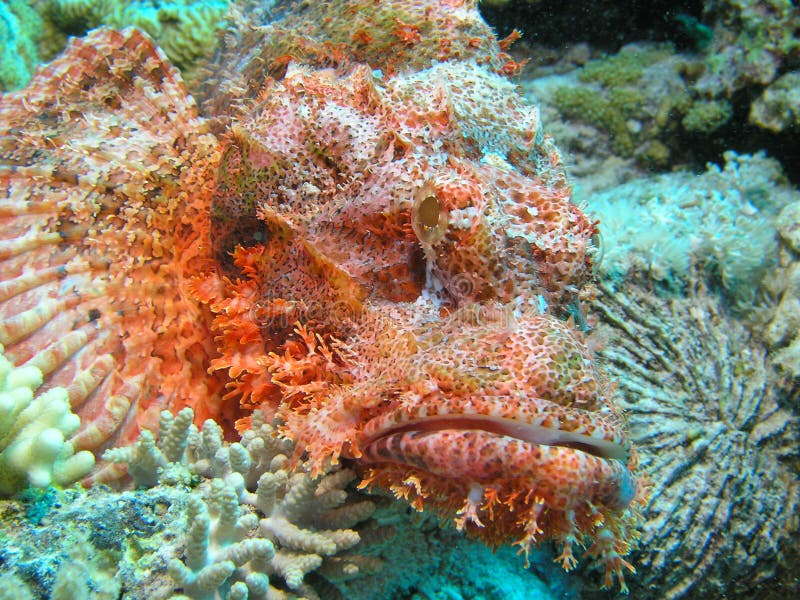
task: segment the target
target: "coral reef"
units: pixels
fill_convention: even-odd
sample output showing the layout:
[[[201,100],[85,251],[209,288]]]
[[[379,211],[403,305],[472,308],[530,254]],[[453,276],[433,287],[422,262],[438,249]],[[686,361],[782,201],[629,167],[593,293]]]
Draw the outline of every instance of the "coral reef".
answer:
[[[343,490],[356,477],[352,470],[338,469],[314,479],[300,466],[288,471],[293,445],[257,418],[240,443],[223,443],[221,428],[209,420],[199,432],[192,424],[192,412],[188,407],[175,416],[162,414],[158,443],[147,429],[133,446],[108,450],[106,458],[127,464],[140,491],[116,493],[98,486],[89,492],[70,492],[49,505],[35,523],[23,516],[24,507],[17,504],[17,534],[0,546],[0,551],[10,572],[56,593],[60,571],[73,568],[75,583],[113,591],[99,597],[115,597],[121,585],[135,598],[166,597],[175,586],[190,598],[236,597],[247,589],[249,597],[318,598],[315,590],[303,579],[310,571],[319,571],[332,580],[345,580],[381,569],[381,559],[360,554],[360,536],[351,527],[367,520],[375,509],[373,502]],[[61,539],[49,555],[33,558],[30,543],[38,539],[45,543],[52,538]],[[84,548],[69,551],[77,543]]]
[[[780,242],[779,264],[775,272],[765,287],[773,297],[777,299],[777,304],[769,322],[763,330],[763,334],[773,353],[771,357],[772,363],[782,373],[791,378],[800,378],[800,201],[796,201],[785,207],[779,216],[778,231]]]
[[[663,169],[677,166],[697,168],[729,149],[747,153],[762,148],[781,161],[789,174],[796,181],[797,127],[798,101],[795,89],[799,44],[800,10],[795,3],[778,0],[763,2],[755,0],[651,3],[647,5],[631,2],[583,2],[578,9],[546,0],[529,5],[516,2],[513,7],[485,8],[491,22],[500,22],[502,32],[514,27],[522,30],[522,42],[510,50],[516,61],[531,60],[523,73],[523,84],[529,97],[543,104],[543,118],[563,149],[571,154],[583,173],[619,167],[616,163],[603,161],[614,156],[624,159],[621,174],[638,169]]]
[[[22,88],[29,80],[34,69],[38,62],[37,42],[41,34],[42,23],[38,14],[23,0],[0,0],[0,92]]]
[[[778,78],[764,90],[761,97],[752,103],[750,112],[749,121],[758,126],[774,132],[780,132],[793,128],[800,128],[800,86],[800,71],[791,71]]]
[[[351,470],[339,469],[313,479],[302,465],[288,470],[288,455],[293,454],[293,445],[263,421],[262,413],[255,412],[251,428],[243,435],[241,443],[223,445],[221,428],[209,419],[199,432],[192,427],[192,411],[187,408],[174,417],[168,412],[163,413],[158,444],[154,444],[152,434],[145,432],[134,446],[107,451],[105,458],[128,463],[135,482],[146,485],[156,475],[161,483],[182,481],[196,475],[206,478],[187,502],[187,528],[184,560],[171,559],[168,570],[185,594],[193,598],[213,598],[219,589],[226,596],[245,586],[252,598],[277,593],[269,581],[278,578],[281,586],[305,597],[315,594],[303,580],[307,573],[323,565],[324,557],[336,557],[323,566],[330,573],[346,573],[355,577],[362,567],[380,568],[380,560],[369,561],[345,552],[360,543],[359,533],[349,528],[370,517],[375,507],[369,500],[347,501],[348,495],[343,488],[356,477]]]
[[[625,283],[602,283],[590,310],[597,316],[596,338],[606,371],[617,381],[623,406],[652,487],[642,541],[636,556],[641,567],[632,582],[632,594],[648,598],[656,589],[659,598],[760,597],[759,593],[780,588],[774,576],[794,552],[800,494],[797,415],[790,408],[790,399],[776,382],[764,344],[729,314],[721,298],[696,277],[682,294],[666,293],[646,277],[629,277]]]
[[[154,0],[140,0],[132,2],[113,0],[49,0],[43,12],[57,27],[72,34],[83,34],[89,30],[102,25],[121,29],[126,27],[135,26],[150,35],[174,64],[183,70],[190,69],[201,58],[211,54],[216,43],[216,33],[225,23],[224,18],[228,8],[229,0],[173,0],[165,3]]]
[[[94,456],[88,451],[75,452],[72,442],[68,438],[80,425],[79,418],[71,412],[67,390],[63,388],[53,388],[35,395],[43,380],[42,372],[35,366],[14,367],[2,352],[4,347],[0,344],[0,496],[10,495],[21,490],[29,485],[40,488],[46,488],[52,484],[67,485],[83,478],[94,466]]]
[[[798,530],[789,513],[797,507],[796,454],[786,449],[796,442],[800,352],[800,269],[798,265],[798,192],[787,185],[773,159],[782,160],[784,173],[797,182],[797,114],[798,9],[796,2],[704,2],[704,15],[695,14],[697,43],[655,56],[651,25],[658,17],[628,20],[636,29],[616,32],[621,39],[641,41],[621,48],[600,26],[570,39],[558,33],[556,50],[537,45],[560,15],[512,22],[530,42],[511,51],[517,60],[532,57],[522,83],[528,97],[542,101],[542,122],[561,144],[570,174],[579,176],[574,195],[589,214],[598,218],[605,253],[597,271],[613,295],[632,300],[604,347],[612,356],[617,343],[629,354],[610,374],[619,381],[629,411],[637,393],[655,394],[667,377],[665,399],[682,396],[673,384],[694,379],[709,387],[732,360],[737,377],[725,376],[718,390],[702,389],[703,397],[725,397],[752,384],[749,394],[764,398],[751,423],[765,422],[739,447],[732,440],[750,427],[744,414],[735,418],[721,411],[728,429],[712,436],[694,425],[698,409],[707,421],[710,412],[689,400],[654,411],[649,417],[632,415],[630,421],[646,472],[654,470],[655,510],[648,511],[640,557],[648,570],[636,583],[641,594],[669,597],[750,596],[776,597],[786,589],[796,589],[797,555],[788,541]],[[699,315],[709,315],[711,341],[692,341],[692,371],[669,378],[658,366],[656,349],[665,355],[668,342],[684,331],[707,331],[697,326]],[[698,447],[698,466],[686,465],[677,441],[672,449],[655,427],[664,421]],[[757,354],[757,369],[743,369],[748,359],[719,357],[730,348],[734,354]],[[697,172],[708,159],[720,164],[699,175],[674,171],[676,165],[688,165]],[[709,454],[727,460],[718,466],[703,456],[705,447],[730,449]],[[744,153],[765,147],[771,159],[726,152],[729,147]],[[764,514],[758,529],[745,520],[744,514]],[[685,493],[698,507],[696,517],[681,502]],[[691,495],[709,478],[709,497]],[[713,292],[695,290],[697,278],[706,279]],[[672,174],[653,177],[652,169],[673,168]],[[636,376],[635,365],[646,365],[651,375]],[[763,442],[760,431],[774,427],[776,434]],[[686,294],[698,309],[671,296]],[[541,15],[548,14],[548,4],[536,3]],[[602,2],[585,9],[599,15]],[[611,94],[622,92],[623,101],[614,103]],[[626,59],[647,58],[656,57],[649,64]],[[643,323],[662,332],[648,335]],[[715,506],[714,493],[724,500]],[[575,5],[562,12],[575,14]]]
[[[117,570],[120,554],[107,546],[103,546],[97,536],[100,532],[99,528],[88,529],[87,524],[94,521],[82,510],[99,509],[112,529],[122,512],[126,517],[139,516],[124,498],[114,498],[118,512],[111,512],[108,500],[82,503],[76,491],[51,493],[56,499],[48,509],[49,515],[39,524],[33,523],[29,516],[29,501],[5,501],[3,505],[2,537],[0,537],[0,556],[3,560],[3,575],[0,579],[0,598],[11,600],[46,598],[55,600],[80,598],[103,600],[120,597],[122,586]],[[128,535],[141,524],[141,520],[135,525],[123,529]]]
[[[696,176],[685,172],[640,179],[588,196],[587,212],[599,219],[604,249],[603,258],[598,267],[601,277],[619,282],[635,271],[646,271],[652,279],[678,287],[692,278],[695,267],[699,266],[715,277],[727,292],[746,309],[755,302],[763,277],[777,266],[776,228],[783,220],[778,216],[783,207],[797,201],[800,194],[785,182],[779,164],[761,154],[752,156],[727,152],[723,169],[712,164],[704,174]]]
[[[371,575],[336,583],[343,597],[349,600],[367,600],[379,598],[409,598],[413,597],[466,599],[475,598],[500,598],[512,600],[577,600],[580,596],[580,580],[564,571],[554,561],[555,554],[546,546],[530,555],[530,567],[524,569],[524,558],[513,548],[507,546],[492,550],[451,529],[440,527],[435,520],[415,515],[411,518],[395,505],[379,507],[373,518],[378,527],[359,529],[362,540],[371,540],[377,532],[389,529],[395,533],[389,538],[366,548],[365,552],[379,555],[384,564],[382,570]]]
[[[75,34],[98,24],[137,24],[188,74],[208,116],[202,118],[174,66],[143,32],[95,29],[34,77],[28,90],[0,97],[0,339],[0,494],[18,494],[2,504],[0,586],[17,586],[31,596],[177,598],[376,598],[416,594],[511,597],[519,588],[574,596],[580,547],[599,569],[602,587],[628,583],[638,597],[759,596],[797,577],[800,321],[800,202],[773,159],[731,152],[701,175],[650,176],[587,198],[585,211],[574,204],[562,156],[512,82],[524,65],[481,19],[473,1],[238,2],[215,55],[207,59],[228,2],[53,0],[46,14]],[[587,156],[635,169],[695,161],[728,147],[735,123],[751,118],[742,135],[791,136],[797,127],[797,6],[781,1],[708,0],[705,21],[693,13],[673,16],[691,42],[680,47],[651,43],[609,48],[576,47],[527,91],[569,117],[550,130]],[[552,585],[549,591],[528,572],[490,579],[505,568],[463,533],[500,548],[508,570],[512,542]],[[135,444],[110,450],[85,481],[90,491],[46,489],[82,477],[92,467],[92,454],[137,437]],[[23,46],[17,0],[0,5],[13,47]],[[127,472],[137,491],[110,492]],[[13,57],[33,65],[25,46]],[[593,298],[592,272],[603,278]],[[413,522],[401,507],[422,511]]]
[[[692,86],[697,70],[703,67],[693,55],[677,54],[671,46],[640,43],[624,46],[618,53],[590,60],[570,72],[522,82],[527,95],[536,102],[544,105],[547,122],[567,121],[566,125],[557,126],[554,130],[562,140],[561,132],[579,122],[598,130],[591,137],[609,140],[611,151],[624,158],[635,159],[640,165],[660,168],[688,159],[683,147],[687,139],[711,135],[728,123],[733,116],[733,107],[726,98],[708,99],[698,94]],[[582,154],[602,154],[601,150],[590,147],[598,141],[582,140],[578,134],[565,131],[565,147]]]
[[[201,496],[180,485],[159,485],[153,488],[114,493],[99,485],[86,493],[49,491],[43,519],[36,521],[29,514],[42,502],[31,499],[0,502],[4,518],[0,523],[0,556],[4,565],[4,575],[0,577],[0,599],[5,591],[11,600],[54,597],[56,579],[68,574],[73,585],[91,590],[80,598],[118,598],[122,589],[125,597],[134,600],[177,597],[176,584],[168,572],[168,564],[184,551],[189,498]],[[306,575],[302,588],[307,598],[346,598],[354,600],[411,596],[417,590],[429,596],[529,598],[533,592],[542,600],[578,598],[577,579],[568,575],[552,562],[553,554],[546,552],[532,556],[532,568],[541,578],[522,568],[522,559],[509,547],[496,552],[432,521],[418,522],[399,507],[388,504],[386,498],[371,498],[384,505],[373,518],[358,525],[359,545],[342,554],[345,565],[357,563],[359,569],[340,568],[336,555],[325,558],[322,566]],[[297,598],[297,591],[284,589],[282,578],[272,575],[274,597]],[[373,573],[379,562],[384,568]]]
[[[782,0],[710,0],[705,7],[707,18],[713,18],[714,34],[706,55],[707,68],[696,84],[697,89],[708,97],[731,97],[734,92],[754,86],[767,86],[784,70],[786,63],[790,64],[800,56],[800,38],[796,37],[800,25],[800,10],[796,4]]]
[[[727,123],[733,115],[733,109],[729,101],[725,99],[717,100],[700,100],[692,104],[682,117],[681,123],[687,132],[701,132],[707,134],[712,133]]]
[[[624,156],[629,156],[634,152],[635,146],[633,127],[629,125],[636,117],[644,102],[644,97],[637,91],[612,89],[605,98],[598,90],[578,87],[561,87],[556,90],[553,101],[558,109],[567,117],[576,117],[594,124],[610,134],[612,142],[612,149]]]

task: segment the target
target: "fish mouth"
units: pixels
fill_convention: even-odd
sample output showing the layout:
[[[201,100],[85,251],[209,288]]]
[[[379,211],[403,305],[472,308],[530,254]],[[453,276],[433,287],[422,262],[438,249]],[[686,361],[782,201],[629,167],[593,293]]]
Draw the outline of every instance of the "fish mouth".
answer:
[[[445,431],[474,431],[508,437],[530,444],[574,449],[602,459],[620,461],[624,466],[630,458],[630,445],[613,424],[606,423],[606,428],[595,430],[585,427],[568,422],[569,418],[555,418],[555,410],[536,419],[530,417],[526,420],[495,414],[461,413],[408,416],[404,418],[397,413],[391,417],[378,418],[369,423],[363,432],[360,446],[366,450],[394,436],[410,433],[433,433]],[[583,411],[571,411],[574,416]]]
[[[637,494],[637,480],[629,469],[632,449],[620,426],[604,414],[553,406],[548,410],[519,415],[526,420],[508,416],[474,413],[422,415],[424,408],[413,417],[398,410],[368,422],[360,441],[362,450],[355,459],[378,468],[398,466],[415,469],[429,477],[428,485],[436,485],[437,479],[504,490],[512,498],[516,485],[533,492],[550,507],[565,510],[583,496],[611,510],[624,510]]]

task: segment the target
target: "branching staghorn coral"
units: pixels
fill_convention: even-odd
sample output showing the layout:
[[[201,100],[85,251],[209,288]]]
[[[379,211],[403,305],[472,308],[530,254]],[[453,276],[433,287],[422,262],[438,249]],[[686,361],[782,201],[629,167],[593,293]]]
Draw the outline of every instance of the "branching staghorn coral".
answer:
[[[356,476],[350,469],[332,469],[322,476],[313,477],[302,467],[289,469],[293,445],[265,422],[260,411],[254,414],[252,428],[245,432],[240,443],[224,444],[221,427],[209,419],[199,432],[192,424],[192,410],[187,408],[174,417],[166,411],[162,414],[157,443],[151,431],[144,431],[134,446],[109,450],[104,456],[107,460],[127,463],[129,472],[138,486],[184,483],[204,478],[188,500],[188,530],[183,560],[173,559],[169,565],[170,574],[190,598],[244,598],[317,597],[316,591],[304,579],[309,572],[321,569],[327,579],[340,580],[381,568],[379,559],[348,551],[360,543],[360,536],[352,527],[369,518],[375,507],[370,500],[352,500],[344,489]]]
[[[245,585],[240,581],[232,584],[228,581],[237,569],[242,569],[253,560],[271,560],[274,556],[274,547],[267,539],[247,538],[247,532],[255,527],[258,519],[253,513],[242,511],[234,490],[226,486],[222,479],[214,479],[205,501],[196,496],[189,497],[187,517],[188,524],[187,543],[183,561],[174,558],[169,564],[170,574],[188,596],[199,600],[216,598],[218,591],[225,589],[230,594],[242,594],[242,584],[251,591],[266,589],[268,585],[263,575],[257,582],[252,576]]]

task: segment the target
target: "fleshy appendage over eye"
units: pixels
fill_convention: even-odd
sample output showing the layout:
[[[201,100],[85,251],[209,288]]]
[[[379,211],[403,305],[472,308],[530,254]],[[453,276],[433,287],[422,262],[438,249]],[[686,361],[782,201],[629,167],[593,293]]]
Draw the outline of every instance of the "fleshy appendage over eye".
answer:
[[[423,245],[431,245],[441,240],[446,232],[448,220],[446,211],[442,208],[434,186],[429,181],[420,187],[415,196],[411,212],[411,222],[414,233]]]

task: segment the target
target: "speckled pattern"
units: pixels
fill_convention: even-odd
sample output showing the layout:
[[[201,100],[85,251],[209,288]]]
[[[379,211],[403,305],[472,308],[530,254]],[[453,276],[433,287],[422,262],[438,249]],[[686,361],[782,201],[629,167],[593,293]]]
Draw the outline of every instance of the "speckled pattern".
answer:
[[[42,363],[50,385],[66,385],[85,424],[77,436],[89,449],[128,439],[161,408],[193,407],[198,421],[213,416],[231,436],[248,428],[253,408],[275,416],[314,470],[341,459],[354,461],[366,484],[388,488],[420,509],[432,508],[491,545],[515,541],[525,550],[547,538],[560,541],[564,568],[575,566],[574,547],[583,546],[605,566],[604,586],[623,575],[645,489],[637,480],[637,459],[607,383],[567,314],[575,314],[591,272],[596,225],[573,204],[559,153],[507,76],[511,72],[501,46],[481,23],[473,2],[381,3],[421,19],[410,28],[398,17],[377,23],[386,69],[358,64],[366,38],[333,45],[315,38],[305,66],[289,59],[281,72],[259,71],[265,80],[252,98],[243,90],[230,114],[203,121],[174,69],[140,32],[97,30],[34,78],[31,89],[0,100],[0,113],[15,133],[0,139],[0,199],[1,341],[18,362]],[[336,2],[353,11],[366,10],[360,2]],[[445,37],[458,52],[441,52]],[[317,19],[326,2],[304,17]]]

